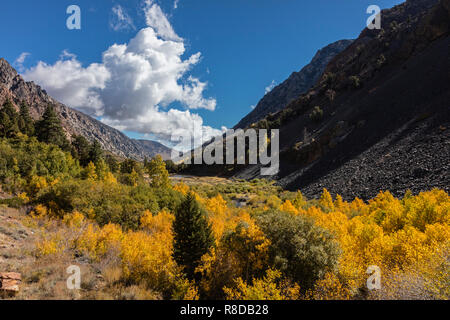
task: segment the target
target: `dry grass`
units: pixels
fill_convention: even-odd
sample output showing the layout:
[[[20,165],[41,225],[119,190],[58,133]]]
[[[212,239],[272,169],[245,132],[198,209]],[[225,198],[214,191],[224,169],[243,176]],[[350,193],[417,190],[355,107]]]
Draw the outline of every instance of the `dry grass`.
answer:
[[[50,219],[33,219],[20,210],[0,206],[0,272],[19,272],[22,276],[22,282],[20,286],[20,291],[16,296],[8,299],[23,300],[154,300],[162,299],[161,296],[142,286],[126,283],[123,278],[118,252],[110,252],[99,261],[91,261],[73,250],[69,243],[77,235],[71,234],[75,232],[58,221]],[[56,253],[42,256],[37,254],[36,244],[48,235],[58,233],[63,234],[64,249]],[[81,271],[81,290],[68,290],[67,285],[67,280],[69,276],[66,269],[72,265],[79,266]]]
[[[202,177],[178,175],[174,175],[170,177],[171,181],[175,184],[181,182],[185,183],[185,184],[190,186],[197,185],[201,185],[214,186],[220,184],[231,184],[235,182],[231,179],[222,178],[218,177]]]

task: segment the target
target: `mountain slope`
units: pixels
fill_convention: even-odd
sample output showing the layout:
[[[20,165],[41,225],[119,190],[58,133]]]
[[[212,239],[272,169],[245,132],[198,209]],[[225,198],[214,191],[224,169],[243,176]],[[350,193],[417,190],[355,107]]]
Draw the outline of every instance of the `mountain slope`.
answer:
[[[449,35],[450,13],[450,0],[410,0],[391,9],[382,11],[382,30],[363,30],[359,38],[329,63],[323,76],[311,90],[292,103],[268,123],[280,123],[281,171],[276,178],[279,184],[289,189],[300,189],[308,196],[317,196],[325,186],[334,194],[338,193],[349,199],[356,196],[366,199],[373,197],[381,190],[389,190],[399,197],[408,189],[418,192],[438,187],[450,192],[450,39]],[[240,178],[259,178],[259,166],[248,166],[235,175]],[[323,120],[315,121],[308,116],[317,105],[323,110]],[[331,90],[335,93],[332,100],[327,93]]]
[[[159,152],[167,152],[159,143],[150,141],[145,143],[135,140],[129,138],[119,131],[106,125],[99,121],[88,116],[83,113],[68,107],[60,103],[47,94],[47,92],[33,82],[25,82],[21,76],[10,65],[5,59],[0,58],[0,105],[2,105],[6,99],[10,99],[17,107],[20,103],[25,102],[30,106],[30,113],[34,119],[39,119],[49,104],[54,105],[56,110],[60,117],[64,129],[68,135],[68,139],[72,135],[81,135],[92,141],[96,140],[100,142],[102,148],[119,156],[133,158],[141,160],[145,157],[153,157]]]
[[[158,154],[162,156],[163,160],[169,160],[171,157],[171,149],[165,146],[158,142],[149,140],[134,140],[138,143],[150,154],[154,154],[154,155]]]
[[[244,128],[262,119],[269,114],[277,112],[281,110],[288,105],[288,103],[297,98],[312,87],[322,74],[325,68],[332,58],[341,52],[351,44],[353,40],[341,40],[328,45],[317,52],[312,61],[298,72],[293,72],[289,78],[269,92],[262,98],[254,109],[237,124],[235,128]]]

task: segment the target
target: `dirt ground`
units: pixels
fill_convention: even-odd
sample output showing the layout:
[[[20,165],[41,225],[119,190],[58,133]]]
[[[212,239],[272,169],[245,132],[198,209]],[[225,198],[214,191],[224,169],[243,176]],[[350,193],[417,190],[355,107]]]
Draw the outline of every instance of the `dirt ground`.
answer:
[[[23,300],[61,300],[87,298],[90,293],[97,287],[101,286],[101,278],[93,266],[84,261],[80,261],[70,255],[60,255],[56,258],[38,258],[36,255],[36,244],[38,240],[42,239],[44,227],[40,225],[28,217],[24,210],[20,210],[0,205],[0,272],[16,272],[21,274],[22,280],[19,286],[20,292],[14,297],[2,297],[5,298]],[[67,272],[67,268],[72,265],[76,265],[80,267],[82,276],[82,290],[71,290],[67,289],[67,280],[70,275]]]
[[[201,177],[185,175],[173,175],[169,177],[174,184],[181,182],[185,183],[187,185],[201,185],[199,184],[207,185],[228,184],[230,184],[234,182],[234,180],[225,178],[209,176],[201,176]]]

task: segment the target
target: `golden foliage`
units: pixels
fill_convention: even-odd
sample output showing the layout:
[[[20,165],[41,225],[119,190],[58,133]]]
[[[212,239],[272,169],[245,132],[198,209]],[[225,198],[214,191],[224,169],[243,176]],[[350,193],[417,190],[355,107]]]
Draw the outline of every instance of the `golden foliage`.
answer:
[[[115,176],[110,172],[107,172],[104,177],[103,180],[108,184],[117,184],[117,180]]]
[[[224,287],[224,291],[228,300],[294,300],[300,298],[300,287],[295,284],[291,284],[287,281],[282,279],[281,272],[269,269],[266,274],[262,279],[253,279],[252,286],[243,281],[242,278],[238,278],[235,282],[235,288]]]
[[[93,224],[89,224],[82,234],[76,240],[76,248],[84,254],[95,260],[99,259],[107,253],[110,249],[120,248],[122,241],[124,237],[122,230],[119,226],[112,224],[105,225],[103,228],[97,227],[99,226]]]
[[[315,300],[343,300],[350,299],[352,295],[348,287],[345,287],[337,277],[335,274],[328,272],[323,279],[318,280],[315,285],[313,290],[309,290],[306,294],[306,299]]]
[[[57,255],[62,253],[66,248],[64,239],[64,235],[60,232],[52,234],[45,237],[41,240],[36,242],[36,256],[41,257],[52,255]]]
[[[202,273],[202,279],[201,286],[203,290],[209,297],[218,298],[222,298],[223,290],[224,286],[232,286],[235,278],[238,277],[248,280],[254,275],[261,274],[265,269],[267,265],[270,242],[248,213],[243,212],[238,221],[232,221],[229,225],[234,225],[234,229],[230,229],[222,238],[218,245],[207,254],[202,257],[202,262],[196,271]]]
[[[382,192],[366,204],[357,198],[351,203],[344,202],[341,197],[337,197],[332,207],[330,203],[331,196],[325,190],[319,203],[327,212],[318,207],[311,207],[303,213],[314,218],[315,223],[329,230],[335,234],[343,251],[339,264],[338,277],[329,276],[317,283],[316,292],[309,293],[315,298],[320,299],[331,298],[346,298],[348,293],[364,287],[367,276],[365,272],[369,265],[377,265],[384,271],[398,270],[399,274],[414,265],[426,265],[428,261],[435,259],[436,252],[443,246],[448,245],[450,230],[449,222],[450,214],[450,198],[444,191],[436,190],[421,193],[416,196],[409,196],[401,200],[396,199],[388,192]],[[392,281],[384,285],[394,285]],[[329,290],[324,288],[330,287],[335,289]]]
[[[210,221],[212,224],[212,228],[216,241],[220,239],[226,230],[228,230],[234,227],[233,218],[235,218],[235,213],[229,209],[226,202],[221,195],[216,195],[218,196],[212,198],[201,201],[208,212]]]
[[[323,207],[324,209],[332,211],[334,210],[334,205],[333,200],[330,193],[329,193],[327,189],[324,188],[321,196],[319,201],[319,205]]]
[[[81,213],[77,211],[74,211],[73,213],[65,215],[63,218],[63,222],[68,226],[71,228],[76,229],[80,229],[85,221],[86,220],[84,215]]]
[[[179,192],[185,196],[189,192],[190,188],[185,183],[181,182],[180,182],[173,186],[173,189]]]
[[[175,280],[178,270],[175,262],[172,257],[172,238],[168,235],[159,233],[151,235],[141,231],[136,232],[128,232],[123,239],[120,254],[122,262],[124,276],[128,279],[134,282],[144,282],[150,287],[162,291],[168,288]]]
[[[43,205],[39,204],[38,204],[31,213],[32,216],[43,217],[47,215],[48,213],[47,207]]]
[[[45,177],[33,175],[29,183],[28,184],[28,189],[30,194],[36,194],[41,190],[48,187],[48,185],[47,181]]]
[[[86,168],[85,170],[85,174],[88,180],[93,180],[91,181],[97,180],[98,176],[96,172],[96,168],[93,162],[90,162]]]
[[[299,214],[299,210],[292,204],[290,200],[286,200],[280,207],[279,210],[282,211],[295,215],[297,215]]]
[[[196,188],[195,197],[207,211],[207,215],[216,239],[216,246],[204,256],[198,269],[202,279],[196,283],[186,280],[173,258],[173,227],[174,215],[166,209],[154,215],[150,210],[138,209],[142,216],[133,230],[125,231],[117,224],[107,224],[102,227],[93,222],[95,207],[78,212],[66,213],[54,202],[50,201],[44,205],[38,203],[30,215],[39,223],[54,216],[63,217],[62,222],[65,231],[56,232],[52,229],[36,243],[36,256],[41,257],[60,254],[69,247],[99,263],[111,254],[119,261],[115,266],[117,270],[106,277],[115,281],[124,280],[137,297],[145,297],[147,289],[154,296],[160,294],[178,299],[196,299],[200,297],[238,299],[349,299],[359,295],[366,285],[367,277],[366,270],[369,265],[379,266],[382,272],[382,289],[368,294],[369,298],[395,299],[414,298],[450,299],[449,287],[450,209],[450,197],[445,191],[436,189],[413,196],[410,192],[402,199],[397,199],[389,191],[381,192],[367,203],[357,198],[348,203],[338,194],[334,200],[325,188],[319,200],[307,201],[300,192],[284,198],[284,194],[258,195],[252,204],[244,208],[237,208],[225,200],[230,198],[229,194],[224,198],[221,194],[208,198]],[[328,230],[335,236],[342,250],[336,271],[326,273],[324,277],[316,282],[312,289],[300,294],[300,288],[268,265],[270,242],[253,218],[269,208],[295,215],[303,215],[312,218],[315,224]],[[26,202],[42,190],[58,183],[59,179],[32,176],[25,193],[18,196]],[[119,183],[114,175],[107,171],[100,182],[95,167],[91,162],[85,170],[86,177],[91,181],[93,193],[97,184],[108,184],[114,191]],[[191,188],[180,182],[172,188],[182,194],[187,194]],[[133,185],[137,185],[139,176],[134,170],[132,175]]]
[[[144,214],[141,219],[141,227],[145,230],[149,231],[151,235],[159,233],[166,234],[172,238],[172,224],[175,218],[173,214],[165,210],[161,211],[160,213],[154,216],[151,212],[147,210]]]
[[[17,196],[21,201],[22,199],[23,203],[26,203],[30,201],[30,199],[25,192],[21,193]]]

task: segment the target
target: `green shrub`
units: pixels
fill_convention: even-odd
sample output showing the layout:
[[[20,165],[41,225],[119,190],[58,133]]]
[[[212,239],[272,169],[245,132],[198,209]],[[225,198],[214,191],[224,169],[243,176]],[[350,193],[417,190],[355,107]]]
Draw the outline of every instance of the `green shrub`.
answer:
[[[4,199],[0,199],[0,204],[6,205],[9,207],[16,208],[20,208],[26,204],[26,201],[23,199],[19,197],[12,197],[14,198]]]
[[[71,176],[75,177],[79,175],[81,171],[78,161],[75,160],[70,153],[63,151],[54,145],[38,142],[36,138],[30,138],[23,135],[13,139],[0,139],[0,182],[5,182],[6,177],[11,177],[15,175],[28,180],[34,175],[43,176],[53,179],[54,178],[65,176]]]
[[[322,228],[314,225],[313,221],[301,216],[293,216],[288,213],[271,211],[257,217],[257,223],[271,242],[269,253],[271,267],[281,271],[295,282],[299,283],[302,289],[305,290],[312,287],[316,280],[320,279],[324,276],[326,272],[331,271],[336,267],[340,251],[339,247],[329,232]]]
[[[376,63],[377,68],[381,68],[386,62],[386,59],[384,55],[382,54],[377,58]]]
[[[315,106],[309,116],[309,118],[313,121],[318,122],[322,121],[323,117],[323,110],[319,107],[321,106]]]
[[[323,79],[324,83],[329,87],[331,87],[335,84],[336,78],[336,74],[329,72],[324,74]]]
[[[359,88],[361,86],[361,82],[359,77],[357,76],[350,76],[349,79],[350,82],[352,87],[355,89]]]
[[[399,25],[395,20],[391,22],[390,25],[390,29],[394,32],[395,32],[399,29]]]

